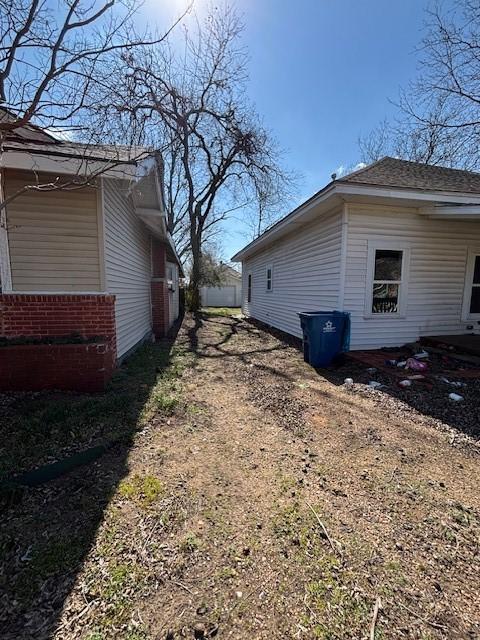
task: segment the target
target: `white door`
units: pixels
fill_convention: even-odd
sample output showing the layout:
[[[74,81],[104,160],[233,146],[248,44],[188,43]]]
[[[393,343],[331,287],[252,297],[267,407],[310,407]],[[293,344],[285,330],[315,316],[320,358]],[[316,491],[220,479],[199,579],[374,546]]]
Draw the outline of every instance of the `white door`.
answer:
[[[206,306],[219,307],[235,307],[235,286],[224,286],[222,287],[209,287],[206,291]]]

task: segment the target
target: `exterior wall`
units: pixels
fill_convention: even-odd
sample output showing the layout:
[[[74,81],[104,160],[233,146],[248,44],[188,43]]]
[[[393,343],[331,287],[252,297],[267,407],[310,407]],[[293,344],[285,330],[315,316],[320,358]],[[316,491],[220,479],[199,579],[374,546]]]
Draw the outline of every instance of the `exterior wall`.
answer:
[[[466,333],[466,326],[474,323],[461,320],[468,246],[480,248],[480,224],[475,222],[429,219],[417,214],[416,210],[364,205],[349,207],[348,236],[344,300],[343,309],[352,313],[351,349],[357,349],[396,346],[413,341],[424,335],[457,334]],[[389,244],[393,242],[410,249],[410,260],[406,307],[404,317],[377,314],[373,317],[366,317],[365,308],[368,246],[369,242]]]
[[[91,338],[100,336],[115,340],[115,320],[114,315],[115,297],[108,295],[57,295],[0,294],[0,336],[6,338],[29,337],[37,338],[48,337],[61,337],[77,334],[84,338]]]
[[[201,292],[202,306],[225,306],[240,307],[242,303],[242,281],[241,277],[236,278],[232,276],[227,276],[225,280],[220,287],[202,287]],[[233,288],[233,303],[231,303],[227,296],[221,296],[225,289],[228,287],[230,295]]]
[[[298,337],[302,335],[297,312],[309,310],[332,310],[338,308],[339,297],[342,232],[342,212],[338,210],[329,212],[269,246],[264,250],[249,258],[242,264],[242,309],[245,314]],[[266,289],[266,269],[270,264],[273,269],[273,286],[269,293]],[[252,273],[252,299],[250,304],[247,300],[247,278]]]
[[[103,390],[113,371],[115,358],[110,345],[105,343],[75,344],[63,344],[13,345],[0,348],[0,391],[47,390],[63,390],[87,392],[98,392]]]
[[[0,390],[27,390],[54,389],[88,391],[101,391],[111,375],[116,361],[115,336],[114,297],[105,295],[47,295],[1,294],[0,299],[0,336],[6,339],[6,344],[0,347]],[[87,342],[58,344],[54,338],[65,338],[74,334],[78,335]],[[26,338],[35,340],[40,344],[14,344]],[[52,344],[41,344],[48,340]]]
[[[28,191],[16,197],[7,206],[8,237],[13,291],[38,292],[93,292],[102,291],[97,213],[97,190],[91,186],[73,191],[59,190],[50,192]],[[32,184],[32,175],[26,172],[5,171],[5,193],[7,198],[17,192],[26,184]],[[41,182],[55,179],[54,176],[40,175]]]
[[[169,329],[179,317],[179,273],[178,266],[174,263],[168,262],[166,263],[167,273],[167,283],[169,287]]]
[[[105,270],[106,290],[116,297],[117,354],[119,358],[152,331],[152,321],[150,287],[152,258],[151,253],[151,237],[147,229],[135,213],[133,206],[126,194],[126,185],[117,180],[103,179],[103,197],[105,253]]]
[[[166,275],[166,248],[164,244],[157,240],[152,240],[152,269],[151,292],[152,316],[152,322],[153,332],[156,338],[161,338],[167,334],[169,327],[169,319],[170,315],[169,308],[169,293]]]

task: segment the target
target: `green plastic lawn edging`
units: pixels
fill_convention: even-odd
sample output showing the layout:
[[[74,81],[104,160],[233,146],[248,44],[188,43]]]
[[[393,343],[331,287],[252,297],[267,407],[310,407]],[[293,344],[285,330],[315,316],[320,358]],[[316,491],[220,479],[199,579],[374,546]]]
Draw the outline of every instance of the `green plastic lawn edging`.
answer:
[[[79,467],[90,463],[97,459],[109,449],[121,440],[117,439],[106,444],[95,446],[67,457],[62,460],[53,463],[47,464],[4,481],[0,482],[0,493],[3,498],[16,500],[21,498],[23,491],[27,488],[33,488],[58,478],[74,470]]]

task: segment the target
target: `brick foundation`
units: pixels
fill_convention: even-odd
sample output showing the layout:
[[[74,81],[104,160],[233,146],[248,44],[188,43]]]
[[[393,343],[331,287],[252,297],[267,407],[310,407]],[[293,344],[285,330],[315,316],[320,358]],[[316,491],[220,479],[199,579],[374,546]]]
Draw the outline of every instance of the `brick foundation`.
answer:
[[[115,317],[115,297],[107,295],[62,295],[0,294],[0,336],[9,339],[33,338],[37,339],[63,337],[75,334],[87,340],[95,337],[96,341],[77,344],[33,344],[0,346],[0,391],[53,389],[87,391],[101,391],[112,374],[116,360]]]
[[[0,348],[0,391],[49,390],[69,390],[84,392],[95,392],[102,391],[112,374],[115,360],[111,344],[104,343],[66,344],[13,345]]]

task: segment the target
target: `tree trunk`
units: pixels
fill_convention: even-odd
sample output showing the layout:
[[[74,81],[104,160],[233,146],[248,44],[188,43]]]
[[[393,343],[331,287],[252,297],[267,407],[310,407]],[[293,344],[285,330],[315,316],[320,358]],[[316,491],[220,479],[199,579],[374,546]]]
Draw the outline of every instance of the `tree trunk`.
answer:
[[[201,239],[198,232],[192,226],[191,233],[191,249],[192,263],[191,276],[189,288],[189,297],[188,306],[190,311],[195,312],[199,310],[201,306],[200,290],[201,282]]]

